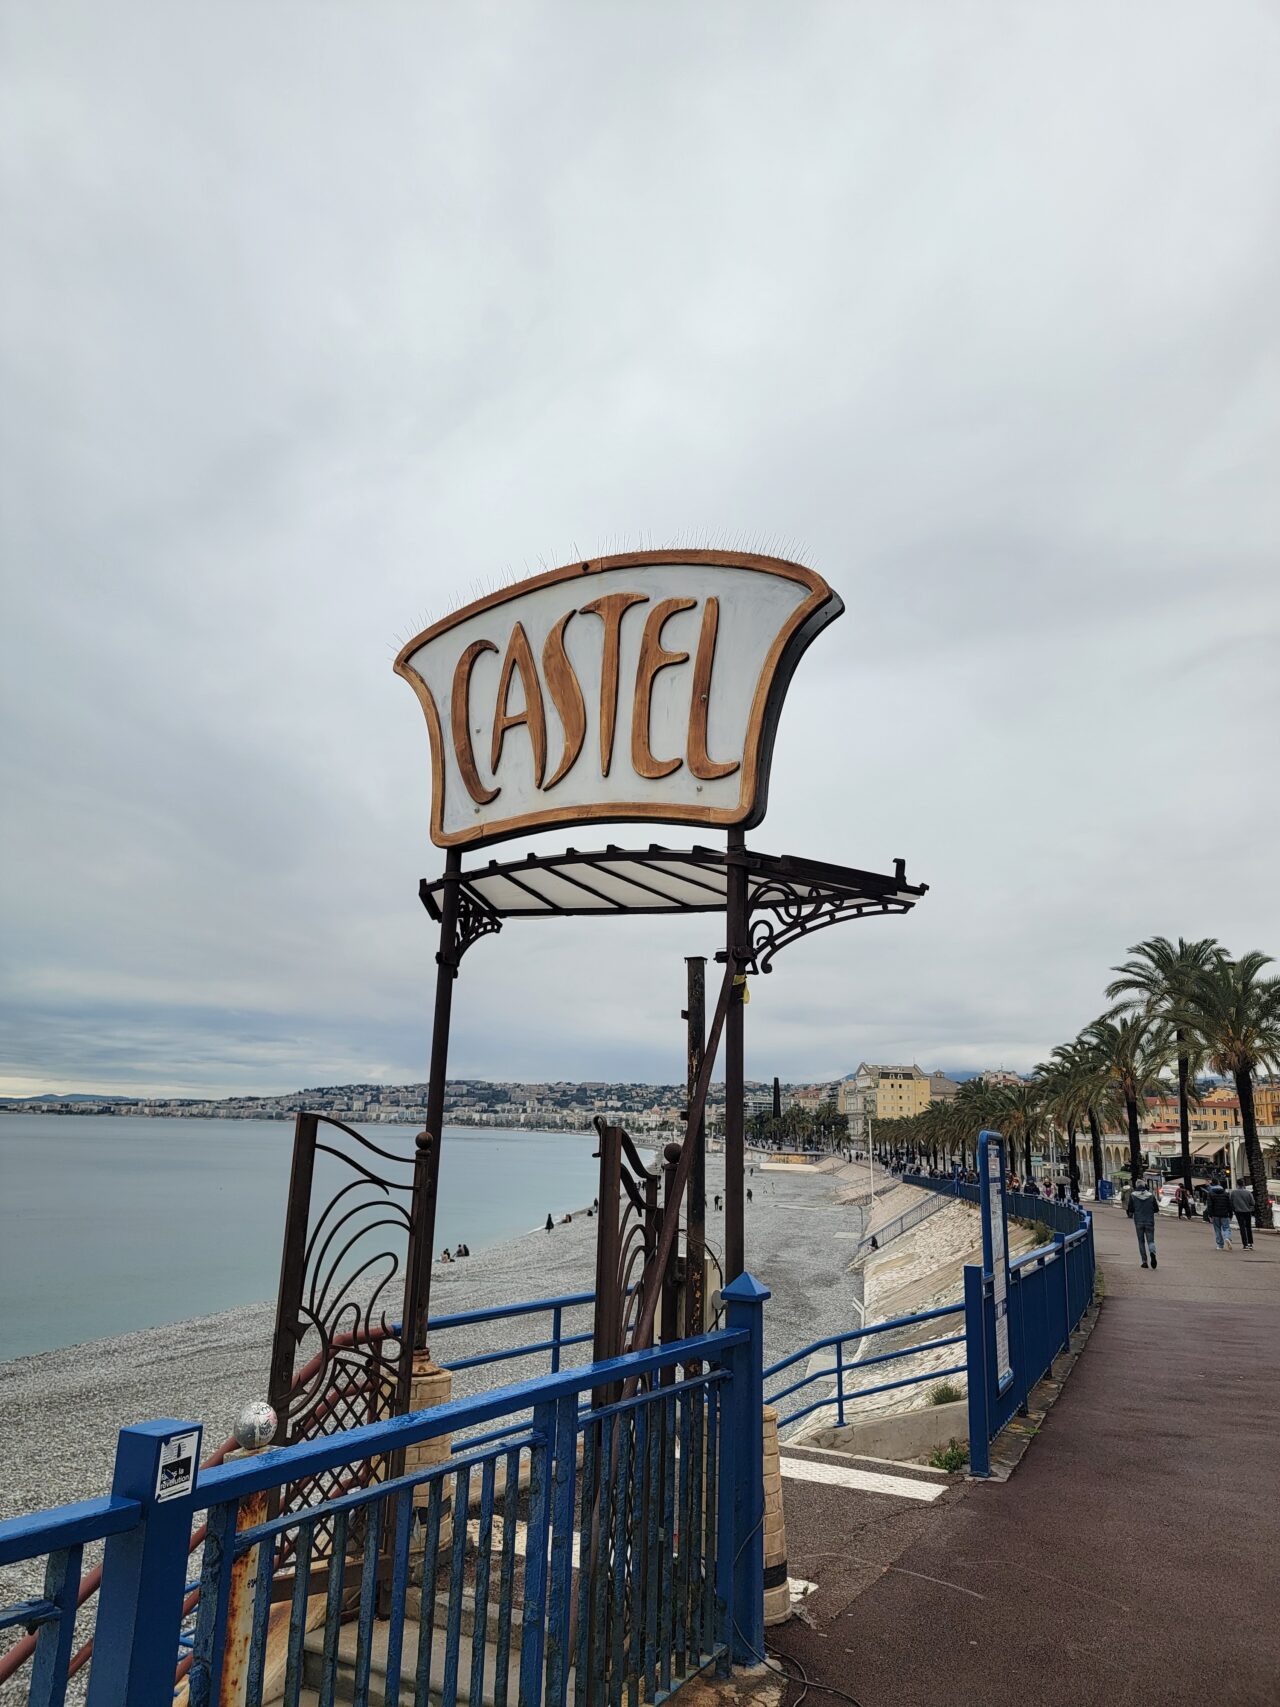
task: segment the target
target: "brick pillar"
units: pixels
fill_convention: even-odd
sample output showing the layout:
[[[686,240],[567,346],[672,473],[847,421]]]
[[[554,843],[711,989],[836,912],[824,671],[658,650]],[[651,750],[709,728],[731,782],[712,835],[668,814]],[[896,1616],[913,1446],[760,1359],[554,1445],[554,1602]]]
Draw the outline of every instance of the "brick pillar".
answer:
[[[768,1627],[784,1623],[791,1614],[777,1416],[776,1408],[766,1405],[763,1409],[764,1556],[764,1625]]]

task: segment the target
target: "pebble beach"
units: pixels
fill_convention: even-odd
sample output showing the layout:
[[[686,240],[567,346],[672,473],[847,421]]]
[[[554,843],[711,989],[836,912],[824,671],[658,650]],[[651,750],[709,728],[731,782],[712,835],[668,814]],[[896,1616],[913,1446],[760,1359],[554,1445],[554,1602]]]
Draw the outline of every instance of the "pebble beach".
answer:
[[[7,1470],[0,1487],[0,1517],[105,1493],[109,1489],[117,1430],[129,1423],[164,1415],[204,1422],[206,1450],[226,1439],[244,1402],[264,1397],[275,1305],[265,1303],[0,1363],[0,1443]],[[773,1292],[766,1309],[766,1361],[773,1361],[817,1338],[858,1326],[862,1283],[848,1269],[862,1231],[866,1211],[854,1200],[866,1186],[865,1166],[832,1171],[756,1166],[748,1180],[754,1199],[746,1208],[747,1265]],[[593,1289],[596,1221],[576,1209],[571,1221],[505,1241],[462,1260],[433,1268],[431,1315],[444,1314]],[[536,1320],[471,1325],[433,1337],[433,1351],[443,1362],[545,1337]],[[548,1366],[542,1357],[491,1365],[455,1375],[455,1395],[531,1377]],[[723,1188],[723,1162],[708,1157],[708,1198]],[[565,1317],[565,1333],[590,1330],[589,1309]],[[709,1247],[719,1254],[718,1216],[709,1218]],[[586,1345],[566,1352],[566,1364],[588,1353]]]

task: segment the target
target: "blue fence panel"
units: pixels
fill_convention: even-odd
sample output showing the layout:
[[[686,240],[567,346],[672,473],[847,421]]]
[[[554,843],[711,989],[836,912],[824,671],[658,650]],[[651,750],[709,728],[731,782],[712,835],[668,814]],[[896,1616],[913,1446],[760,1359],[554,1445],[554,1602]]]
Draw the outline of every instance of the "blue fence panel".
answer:
[[[834,1410],[837,1425],[845,1424],[856,1401],[891,1390],[940,1381],[957,1373],[966,1375],[970,1420],[970,1457],[974,1475],[989,1474],[989,1443],[1017,1411],[1025,1412],[1030,1393],[1069,1344],[1070,1336],[1093,1299],[1095,1272],[1092,1216],[1078,1205],[1023,1193],[1005,1194],[1009,1215],[1048,1228],[1053,1241],[1010,1263],[1008,1317],[1013,1380],[1001,1394],[996,1376],[995,1313],[991,1280],[979,1264],[965,1267],[963,1303],[882,1322],[814,1342],[764,1370],[766,1402],[775,1405],[834,1376],[836,1385],[778,1417],[783,1427],[821,1410]],[[846,1352],[878,1335],[900,1331],[935,1319],[964,1315],[963,1331],[854,1360]],[[965,1354],[954,1364],[867,1386],[849,1386],[868,1367],[910,1359],[920,1353],[964,1344]],[[981,1207],[981,1187],[962,1180],[903,1174],[904,1183]],[[805,1372],[784,1386],[775,1384],[785,1371],[805,1363]],[[812,1368],[806,1367],[824,1350],[832,1350],[834,1359]]]
[[[113,1498],[0,1525],[0,1564],[49,1557],[45,1599],[6,1609],[0,1627],[35,1621],[40,1631],[27,1700],[49,1707],[63,1702],[81,1548],[88,1540],[107,1543],[89,1707],[169,1707],[180,1667],[192,1707],[213,1707],[226,1680],[242,1681],[246,1707],[261,1703],[269,1673],[292,1705],[311,1687],[325,1703],[341,1690],[358,1704],[401,1694],[454,1707],[462,1694],[503,1707],[632,1707],[660,1701],[697,1671],[763,1655],[761,1368],[763,1290],[745,1276],[725,1291],[730,1326],[718,1333],[568,1371],[211,1467],[173,1487],[166,1478],[167,1448],[197,1425],[169,1421],[121,1431]],[[399,1466],[410,1446],[502,1423],[501,1438],[467,1445],[444,1460],[373,1481],[370,1465]],[[272,1508],[283,1488],[326,1471],[340,1490],[303,1511]],[[186,1581],[192,1529],[208,1513],[196,1584]],[[323,1524],[333,1543],[320,1565],[312,1543]],[[601,1409],[580,1409],[593,1389],[611,1398]],[[198,1588],[194,1630],[182,1630]],[[384,1621],[373,1642],[375,1607]]]

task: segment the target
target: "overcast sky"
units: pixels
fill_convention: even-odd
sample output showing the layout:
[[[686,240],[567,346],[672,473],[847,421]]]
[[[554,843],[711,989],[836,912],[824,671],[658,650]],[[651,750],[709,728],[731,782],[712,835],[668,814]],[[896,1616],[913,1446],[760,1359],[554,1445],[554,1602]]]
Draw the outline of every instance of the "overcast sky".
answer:
[[[1,1089],[235,1092],[426,1075],[435,943],[415,886],[443,862],[428,840],[429,750],[419,706],[390,666],[401,641],[484,583],[613,548],[754,541],[814,564],[848,605],[798,671],[780,729],[769,814],[753,845],[883,869],[898,855],[932,891],[911,917],[846,926],[793,949],[751,991],[747,1074],[825,1078],[870,1059],[1028,1068],[1098,1012],[1108,966],[1149,933],[1203,935],[1279,953],[1280,14],[1274,5],[1218,4],[658,4],[24,4],[3,0],[0,54],[4,257],[0,274],[4,887]],[[452,1071],[488,1077],[675,1078],[682,1074],[683,954],[716,950],[718,922],[515,924],[472,950],[458,991]]]

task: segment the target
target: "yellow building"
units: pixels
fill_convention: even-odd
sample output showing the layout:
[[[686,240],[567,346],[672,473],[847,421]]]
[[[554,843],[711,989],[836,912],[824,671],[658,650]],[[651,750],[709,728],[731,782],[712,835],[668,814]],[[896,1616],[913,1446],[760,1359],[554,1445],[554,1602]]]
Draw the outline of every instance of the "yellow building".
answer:
[[[1255,1114],[1259,1126],[1280,1126],[1280,1082],[1257,1083],[1254,1088]]]

